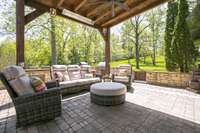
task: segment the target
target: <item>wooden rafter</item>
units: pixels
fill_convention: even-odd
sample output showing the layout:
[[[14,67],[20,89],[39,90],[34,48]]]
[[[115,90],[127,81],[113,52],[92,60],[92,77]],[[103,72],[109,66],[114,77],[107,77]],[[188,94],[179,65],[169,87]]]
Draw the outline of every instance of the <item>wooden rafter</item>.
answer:
[[[154,7],[161,4],[162,3],[166,2],[167,1],[169,0],[164,0],[160,1],[156,0],[152,0],[151,2],[146,0],[144,2],[139,4],[134,8],[131,9],[130,12],[126,12],[122,13],[114,18],[109,20],[106,22],[100,25],[103,27],[110,27],[120,23],[128,19],[133,16],[135,16]],[[153,1],[155,2],[152,2]]]
[[[106,12],[102,15],[98,17],[95,21],[95,23],[99,23],[103,20],[101,19],[105,19],[103,18],[107,16],[107,18],[110,18],[111,14],[111,11],[108,11]],[[144,1],[147,1],[145,0],[138,0],[137,2],[136,0],[131,8],[131,10],[138,6],[139,4],[143,4]],[[121,8],[120,7],[116,7],[115,10],[115,12],[117,12],[121,10]],[[117,17],[117,16],[116,15],[116,17]]]
[[[86,16],[89,17],[97,13],[100,8],[103,7],[104,7],[104,5],[100,5],[96,7],[87,13]]]
[[[59,9],[55,9],[57,10],[57,15],[71,20],[85,25],[95,28],[98,28],[98,26],[89,24],[79,19],[75,19],[72,17],[64,15],[62,13],[63,10]],[[45,6],[37,2],[29,1],[27,1],[26,4],[27,5],[36,9],[41,9],[47,11],[48,13],[51,7]]]
[[[60,0],[57,5],[56,7],[61,7],[65,0]]]
[[[74,10],[77,11],[89,0],[82,0],[75,8]]]

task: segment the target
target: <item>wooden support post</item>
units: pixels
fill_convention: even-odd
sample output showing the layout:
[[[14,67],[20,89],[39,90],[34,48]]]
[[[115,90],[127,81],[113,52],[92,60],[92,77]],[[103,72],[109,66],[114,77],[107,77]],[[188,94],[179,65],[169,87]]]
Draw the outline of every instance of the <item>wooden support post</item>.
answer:
[[[111,58],[110,49],[110,28],[102,28],[104,29],[99,29],[100,32],[105,42],[105,56],[106,70],[106,74],[108,74],[109,76],[110,72],[110,56]]]
[[[24,66],[24,34],[25,20],[24,13],[25,15],[24,11],[25,5],[24,0],[16,0],[16,59],[17,57],[16,62],[16,64],[19,65]]]

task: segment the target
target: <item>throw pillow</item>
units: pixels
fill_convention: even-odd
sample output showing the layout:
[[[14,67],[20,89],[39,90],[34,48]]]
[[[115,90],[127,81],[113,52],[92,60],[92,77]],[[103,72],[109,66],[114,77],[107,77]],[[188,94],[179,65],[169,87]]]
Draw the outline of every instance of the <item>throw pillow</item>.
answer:
[[[55,79],[59,81],[60,82],[64,81],[63,80],[63,74],[60,72],[55,72],[54,75]]]
[[[11,80],[9,82],[13,89],[16,93],[18,96],[22,96],[22,95],[34,93],[34,89],[32,87],[30,83],[30,78],[27,76],[23,76],[19,77],[17,79]]]
[[[18,77],[26,75],[26,74],[23,68],[19,66],[11,65],[12,66],[8,66],[3,69],[3,71],[2,71],[8,81],[11,80],[18,78]]]
[[[66,72],[62,73],[63,75],[63,81],[69,81],[70,80],[69,76],[68,71],[64,71]]]
[[[36,77],[31,77],[31,84],[33,87],[36,93],[37,92],[41,92],[47,89],[45,84],[40,78]]]

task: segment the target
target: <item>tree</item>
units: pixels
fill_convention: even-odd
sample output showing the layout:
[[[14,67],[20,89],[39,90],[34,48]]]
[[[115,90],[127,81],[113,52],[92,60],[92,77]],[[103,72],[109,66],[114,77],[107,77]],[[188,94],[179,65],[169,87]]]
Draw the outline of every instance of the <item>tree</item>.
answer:
[[[162,34],[162,30],[164,22],[163,16],[165,16],[162,14],[165,14],[165,7],[164,9],[161,5],[161,7],[158,7],[151,10],[147,13],[147,20],[149,24],[150,34],[149,34],[151,42],[150,42],[152,46],[152,53],[151,58],[152,56],[152,62],[153,66],[156,66],[156,56],[158,55],[157,53],[159,46],[160,41],[163,35]]]
[[[193,9],[187,20],[189,27],[191,32],[192,38],[195,44],[196,45],[200,46],[200,1],[198,1],[197,0],[196,5]]]
[[[127,35],[126,37],[127,39],[125,40],[132,42],[130,43],[135,44],[135,49],[136,65],[136,69],[140,69],[140,54],[139,52],[141,48],[142,43],[141,42],[141,37],[146,28],[148,28],[149,25],[145,25],[144,23],[145,17],[145,15],[139,15],[131,19],[130,20],[130,21],[126,23],[125,24],[123,28],[123,32]],[[130,53],[133,53],[133,45],[130,45],[129,50]],[[133,55],[131,54],[130,54],[131,56]]]
[[[181,72],[188,72],[192,66],[193,65],[194,65],[197,55],[197,51],[193,43],[188,26],[186,22],[186,18],[188,17],[189,13],[188,4],[186,0],[179,0],[178,7],[178,14],[177,18],[174,32],[174,36],[172,40],[172,53],[174,61],[178,64],[178,68],[179,67]]]
[[[177,67],[174,61],[173,62],[172,51],[172,43],[171,43],[172,41],[174,29],[176,21],[176,17],[178,12],[178,3],[173,1],[169,1],[171,2],[168,2],[168,6],[166,22],[165,35],[164,39],[165,41],[165,55],[166,69],[170,71],[174,71],[176,68]]]
[[[56,40],[55,25],[55,21],[53,16],[52,15],[50,19],[51,27],[51,31],[50,29],[51,37],[51,64],[53,65],[57,64],[57,56],[56,58],[57,54],[56,45]]]

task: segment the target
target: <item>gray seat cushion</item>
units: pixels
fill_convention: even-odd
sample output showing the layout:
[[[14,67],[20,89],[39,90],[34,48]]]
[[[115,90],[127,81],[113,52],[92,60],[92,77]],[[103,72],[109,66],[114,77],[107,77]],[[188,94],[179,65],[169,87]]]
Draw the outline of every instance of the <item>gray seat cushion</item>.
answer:
[[[102,96],[116,96],[125,94],[127,91],[127,90],[126,86],[120,83],[110,82],[102,82],[104,83],[99,83],[93,84],[90,88],[90,92],[97,95]]]
[[[123,76],[115,76],[114,79],[114,81],[119,82],[129,82],[129,77]]]
[[[100,82],[100,78],[90,78],[86,79],[81,79],[68,81],[60,82],[60,87],[61,89],[64,88],[72,87],[77,86],[85,85],[94,83],[99,82]]]

